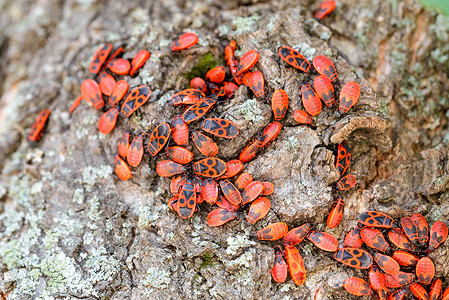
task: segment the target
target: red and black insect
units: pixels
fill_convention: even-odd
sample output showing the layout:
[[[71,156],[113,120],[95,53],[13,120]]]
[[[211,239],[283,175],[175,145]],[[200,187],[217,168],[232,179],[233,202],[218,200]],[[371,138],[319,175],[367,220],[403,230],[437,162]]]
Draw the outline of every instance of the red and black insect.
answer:
[[[381,272],[380,268],[375,264],[373,263],[370,270],[369,275],[369,279],[371,287],[375,290],[381,290],[385,288],[386,287],[386,283],[385,274]]]
[[[417,229],[418,235],[418,242],[420,246],[425,246],[429,239],[429,228],[426,219],[420,214],[414,213],[416,214],[412,214],[410,218],[413,220]]]
[[[282,124],[277,121],[275,121],[266,126],[262,133],[262,135],[258,137],[257,142],[257,146],[260,148],[266,147],[268,145],[278,136],[282,128]]]
[[[186,170],[185,166],[182,165],[174,162],[170,160],[165,160],[158,162],[156,166],[156,171],[159,176],[164,177],[169,177],[180,174],[185,172]]]
[[[209,137],[201,133],[201,132],[196,131],[192,133],[192,140],[199,151],[204,155],[210,157],[217,155],[219,150],[217,144]]]
[[[260,71],[256,71],[251,74],[251,75],[248,83],[251,90],[252,90],[256,97],[260,97],[265,95],[264,88],[264,79],[263,75]]]
[[[108,64],[114,59],[120,57],[125,53],[125,49],[121,46],[120,46],[110,55],[109,55],[107,59],[101,68],[100,71],[103,71]]]
[[[244,190],[242,193],[242,203],[245,204],[249,203],[253,201],[258,197],[260,196],[263,191],[264,187],[260,181],[252,181]]]
[[[392,256],[399,264],[399,265],[407,267],[415,267],[419,260],[419,258],[408,252],[400,250],[398,250],[394,252]]]
[[[449,285],[443,293],[442,300],[449,300]]]
[[[190,88],[193,89],[197,89],[203,92],[206,92],[207,90],[206,82],[201,78],[199,77],[194,77],[190,82]]]
[[[245,147],[242,151],[239,156],[239,160],[243,163],[246,163],[252,160],[257,154],[260,150],[262,148],[258,146],[258,140],[254,141]]]
[[[254,224],[259,220],[266,216],[268,213],[271,207],[271,203],[269,199],[265,197],[259,197],[252,203],[249,209],[249,211],[246,219],[249,223]]]
[[[178,198],[176,197],[171,197],[168,202],[167,204],[170,210],[177,212],[178,212]],[[179,196],[179,193],[178,194]]]
[[[175,143],[182,146],[182,145],[186,145],[188,143],[189,133],[188,125],[183,120],[181,115],[176,115],[173,120],[172,125],[173,127],[172,136]]]
[[[203,121],[201,125],[201,128],[205,131],[216,136],[224,138],[235,138],[239,133],[239,129],[236,124],[229,120],[222,119],[216,118],[208,118]]]
[[[253,180],[253,179],[252,175],[246,172],[244,172],[236,179],[235,184],[238,190],[242,192]]]
[[[121,108],[121,112],[127,117],[132,116],[130,115],[142,106],[142,105],[146,103],[151,94],[151,90],[148,86],[144,85],[141,85],[131,91],[126,98]]]
[[[230,181],[226,180],[221,180],[220,182],[220,186],[223,193],[226,198],[231,204],[236,205],[240,205],[242,202],[242,197],[239,191],[238,190]]]
[[[135,55],[131,62],[131,69],[129,73],[130,76],[134,76],[137,71],[142,67],[144,66],[146,62],[150,57],[150,52],[146,50],[141,50]]]
[[[176,197],[180,196],[179,195],[180,190],[185,183],[185,176],[180,175],[176,175],[171,178],[170,185],[170,190],[172,194]]]
[[[223,208],[218,208],[213,210],[208,214],[207,218],[207,222],[210,227],[214,227],[223,225],[224,224],[231,220],[232,220],[236,218],[236,214],[234,211],[225,209]]]
[[[217,200],[219,191],[217,182],[213,179],[211,178],[207,178],[203,181],[203,185],[201,190],[201,194],[205,201],[210,204],[214,204]]]
[[[112,90],[109,98],[108,105],[113,106],[117,104],[121,101],[128,91],[129,87],[129,83],[124,80],[121,80],[117,81]]]
[[[340,93],[340,99],[339,112],[342,113],[347,113],[357,102],[359,98],[360,94],[360,88],[359,84],[353,81],[350,81],[344,85]]]
[[[335,252],[338,248],[338,242],[336,238],[333,235],[326,232],[322,232],[310,231],[307,236],[307,239],[311,241],[313,244],[319,248],[324,251],[331,252]]]
[[[326,105],[327,106],[331,106],[335,103],[334,92],[334,88],[329,78],[325,75],[320,75],[314,79],[314,88],[319,97],[323,100]]]
[[[170,136],[171,131],[170,127],[168,123],[161,123],[154,129],[150,136],[148,143],[148,152],[154,157],[164,146],[167,142]]]
[[[135,167],[139,166],[142,160],[144,152],[143,140],[143,136],[144,135],[140,134],[136,136],[135,136],[130,145],[127,154],[127,161],[130,166]]]
[[[285,255],[287,262],[290,274],[293,281],[296,285],[300,285],[304,284],[306,277],[306,271],[304,263],[301,255],[296,247],[290,245],[286,245],[285,248]]]
[[[83,96],[81,95],[79,96],[75,99],[73,103],[69,109],[69,112],[71,116],[75,110],[81,103],[83,99]]]
[[[205,77],[207,81],[215,83],[221,83],[224,81],[225,77],[225,68],[222,66],[218,66],[210,70],[206,73],[206,77]]]
[[[205,94],[200,90],[195,88],[190,88],[192,89],[186,89],[179,92],[172,96],[171,100],[169,101],[174,105],[182,105],[180,104],[189,105],[199,103],[205,98]]]
[[[122,180],[125,181],[129,180],[132,176],[132,175],[131,171],[129,167],[122,158],[118,155],[116,155],[114,159],[114,167],[116,175]]]
[[[272,109],[274,116],[275,120],[281,120],[284,118],[288,108],[289,102],[288,96],[286,92],[284,90],[280,89],[275,91],[272,96],[271,103]]]
[[[206,98],[202,100],[202,101],[191,106],[184,112],[183,116],[183,120],[188,124],[199,119],[205,115],[216,103],[216,100],[211,98]]]
[[[286,62],[290,65],[304,72],[308,72],[310,68],[310,62],[299,52],[292,48],[288,46],[281,46],[278,51],[278,55]]]
[[[93,107],[97,109],[98,110],[102,109],[104,105],[104,102],[102,97],[102,93],[98,84],[98,83],[91,79],[86,79],[88,80],[83,81],[81,85],[81,92],[83,99],[84,99],[93,105]]]
[[[321,3],[315,14],[315,18],[318,20],[322,20],[323,19],[335,9],[336,5],[336,1],[332,0],[329,0],[322,3]]]
[[[363,279],[356,277],[349,277],[344,281],[343,286],[347,292],[348,292],[353,295],[359,296],[370,295],[372,294],[372,290],[369,284],[364,281]]]
[[[195,210],[196,204],[196,195],[194,183],[192,178],[188,177],[185,184],[182,188],[179,195],[178,202],[178,213],[181,218],[186,219],[190,218],[193,214]]]
[[[425,285],[429,285],[432,281],[434,277],[435,273],[435,267],[432,261],[429,257],[422,257],[418,262],[416,265],[416,274],[420,282]]]
[[[242,75],[241,80],[244,85],[249,87],[250,85],[250,79],[253,73],[251,72],[246,72],[246,73]]]
[[[342,191],[347,190],[355,186],[356,184],[356,179],[354,175],[350,174],[349,174],[340,179],[337,183],[336,186],[337,189]]]
[[[226,162],[226,170],[225,174],[223,174],[221,178],[223,179],[227,178],[231,178],[235,176],[242,171],[243,167],[244,167],[242,162],[239,160],[234,159]]]
[[[226,198],[227,197],[222,196],[220,197],[219,197],[215,204],[220,207],[231,211],[236,211],[241,207],[238,205],[234,205],[229,202]]]
[[[349,166],[351,161],[351,153],[348,144],[344,141],[338,145],[338,150],[336,161],[336,168],[340,175],[341,176],[345,173]]]
[[[223,89],[226,93],[228,98],[230,98],[234,93],[236,89],[237,91],[239,87],[235,84],[231,82],[224,82],[223,85]]]
[[[438,221],[431,226],[430,233],[429,244],[428,248],[426,251],[427,254],[432,252],[433,251],[441,245],[446,239],[448,235],[448,228],[446,224],[442,222]]]
[[[119,110],[115,107],[110,108],[107,112],[103,113],[99,120],[98,124],[98,128],[100,132],[106,135],[107,134],[111,132],[114,128],[116,124],[119,113]]]
[[[51,112],[50,109],[45,109],[40,112],[36,118],[35,122],[34,122],[28,135],[29,142],[30,141],[35,142],[39,141],[43,133],[45,126],[47,123],[49,116]]]
[[[334,202],[333,206],[328,216],[327,221],[327,225],[329,228],[333,228],[337,227],[341,220],[342,220],[344,211],[344,202],[342,198],[338,197]]]
[[[302,97],[302,102],[305,109],[311,116],[315,116],[319,114],[321,112],[322,108],[322,104],[320,99],[313,89],[308,85],[306,84],[301,87]]]
[[[310,231],[310,224],[306,223],[289,231],[283,238],[283,243],[286,245],[291,245],[293,246],[298,244],[302,242],[307,236]]]
[[[432,284],[430,289],[429,296],[429,300],[436,300],[440,299],[442,291],[442,281],[439,279],[435,279]]]
[[[409,240],[405,234],[401,229],[397,228],[392,228],[388,233],[389,240],[397,247],[400,249],[403,249],[412,251],[416,248],[415,247]]]
[[[389,245],[380,231],[380,230],[373,228],[363,228],[361,231],[360,235],[364,243],[369,247],[384,252],[388,250],[389,249]]]
[[[376,262],[385,274],[388,274],[393,275],[398,273],[400,269],[399,263],[395,261],[392,257],[382,254],[376,252],[373,257]]]
[[[250,50],[244,54],[240,59],[240,60],[237,65],[237,69],[236,76],[239,76],[248,70],[255,65],[258,61],[260,57],[260,55],[257,51],[253,50]]]
[[[107,64],[107,68],[112,72],[119,75],[125,75],[129,74],[130,70],[131,70],[131,66],[130,62],[126,59],[120,58],[116,58],[112,60]]]
[[[186,49],[194,45],[199,42],[198,36],[194,33],[184,33],[175,40],[172,45],[171,50],[173,51],[177,51]]]
[[[297,110],[293,112],[293,119],[297,122],[301,124],[312,124],[313,122],[313,118],[305,111],[299,110]]]
[[[427,292],[424,287],[423,287],[418,283],[413,283],[409,288],[412,293],[417,299],[422,300],[428,300],[429,298],[429,296]]]
[[[274,185],[270,182],[261,182],[263,186],[263,191],[261,195],[268,196],[266,195],[270,195],[274,193]]]
[[[278,240],[284,237],[288,231],[288,227],[286,223],[282,222],[275,222],[277,223],[272,223],[262,229],[258,231],[257,232],[257,238],[260,240],[267,240],[271,241]]]
[[[338,77],[335,66],[334,65],[332,61],[327,57],[323,55],[319,55],[313,59],[313,64],[318,73],[327,77],[328,77],[331,82],[334,82]]]
[[[415,277],[413,273],[408,273],[400,271],[398,273],[394,274],[385,274],[387,288],[399,288],[405,285],[412,283],[415,279]]]
[[[405,217],[401,218],[401,224],[402,228],[409,239],[413,244],[416,244],[418,240],[418,234],[416,226],[412,219],[409,217]]]
[[[367,252],[361,249],[355,248],[342,248],[337,250],[333,258],[342,263],[354,268],[361,269],[366,269],[370,268],[373,262],[372,256]]]
[[[108,43],[96,50],[91,62],[90,65],[89,69],[92,74],[97,74],[100,70],[103,64],[107,58],[112,49],[112,44]]]
[[[101,90],[102,94],[109,96],[110,96],[114,87],[116,83],[116,81],[114,77],[104,71],[101,71],[98,78],[99,84],[99,86]]]
[[[363,245],[363,241],[360,236],[360,233],[361,229],[358,225],[357,227],[353,229],[349,232],[346,235],[344,240],[343,247],[358,248],[359,248]]]
[[[394,220],[389,216],[383,213],[375,211],[367,211],[358,215],[358,222],[366,226],[373,227],[390,228],[393,226]]]
[[[220,159],[212,157],[208,157],[208,158],[203,159],[194,163],[193,165],[193,169],[195,174],[200,176],[213,178],[218,177],[224,174],[226,170],[226,166],[225,162]]]
[[[121,157],[125,158],[127,155],[129,149],[130,143],[130,135],[128,131],[124,133],[119,141],[118,146],[118,152]]]
[[[279,283],[283,283],[286,281],[288,269],[287,264],[284,259],[282,253],[283,252],[279,249],[274,249],[275,255],[275,263],[272,269],[271,270],[272,279]]]
[[[398,289],[400,290],[397,290],[389,296],[388,300],[400,300],[404,299],[404,298],[406,294],[403,289]]]
[[[193,153],[187,149],[183,147],[179,146],[174,146],[170,147],[167,147],[166,150],[167,156],[172,160],[177,163],[183,164],[187,164],[191,162],[193,159]]]

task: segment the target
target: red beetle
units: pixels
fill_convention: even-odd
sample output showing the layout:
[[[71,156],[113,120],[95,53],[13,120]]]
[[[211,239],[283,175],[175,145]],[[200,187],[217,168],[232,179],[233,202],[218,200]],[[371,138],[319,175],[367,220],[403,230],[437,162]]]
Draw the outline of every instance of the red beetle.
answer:
[[[226,170],[226,164],[221,160],[217,158],[212,157],[208,157],[208,158],[203,159],[194,163],[193,166],[193,170],[195,174],[200,176],[213,178],[218,177],[224,174]]]
[[[124,133],[119,141],[118,148],[118,152],[121,157],[125,158],[127,155],[129,149],[130,143],[130,135],[128,131]]]
[[[355,248],[341,248],[336,251],[333,258],[342,263],[354,268],[361,269],[366,269],[370,268],[373,262],[372,256],[367,252],[361,249]]]
[[[172,45],[171,50],[173,51],[177,51],[186,49],[194,45],[199,42],[198,36],[194,33],[184,33],[175,40]]]
[[[389,240],[397,247],[401,249],[414,251],[415,247],[409,240],[403,231],[399,228],[392,228],[388,233]]]
[[[121,112],[127,117],[128,117],[138,109],[144,104],[145,104],[151,94],[151,90],[148,86],[144,85],[141,85],[132,90],[128,95],[124,101],[121,108]]]
[[[257,146],[260,148],[266,147],[268,145],[278,136],[282,128],[282,124],[276,121],[273,122],[266,126],[262,133],[262,135],[258,137],[257,142],[258,142]]]
[[[369,278],[371,286],[374,290],[381,290],[385,288],[386,287],[386,283],[385,274],[381,272],[380,268],[376,265],[374,263],[371,267],[369,274]]]
[[[117,81],[112,90],[109,98],[108,105],[113,106],[117,104],[121,101],[128,91],[129,87],[129,83],[124,80],[121,80]]]
[[[360,236],[361,227],[356,227],[346,234],[343,245],[344,247],[359,248],[363,245],[363,241]]]
[[[112,44],[108,43],[103,46],[97,49],[91,61],[89,69],[92,74],[97,74],[100,70],[103,64],[107,58],[112,49]]]
[[[219,150],[217,144],[209,137],[201,133],[201,132],[196,131],[192,133],[192,140],[197,148],[203,155],[211,157],[217,155]]]
[[[436,300],[440,299],[442,291],[442,283],[441,279],[435,279],[432,284],[430,289],[429,296],[429,300]]]
[[[343,217],[344,207],[344,203],[343,199],[340,198],[342,197],[338,197],[335,201],[327,219],[327,226],[330,228],[334,228],[338,226]]]
[[[221,226],[231,220],[235,219],[237,214],[233,211],[222,208],[218,208],[213,210],[208,214],[207,221],[208,225],[211,227]]]
[[[174,162],[170,160],[164,160],[157,163],[156,167],[156,171],[159,176],[164,177],[170,177],[175,175],[180,174],[186,171],[186,168],[182,165]]]
[[[315,18],[318,20],[322,20],[323,19],[335,9],[336,5],[336,1],[332,0],[329,0],[322,3],[321,3],[315,14]]]
[[[143,143],[143,138],[142,134],[140,134],[133,139],[128,150],[127,155],[127,161],[130,166],[135,167],[139,166],[143,157],[144,150]]]
[[[119,155],[116,155],[114,159],[114,167],[116,175],[122,180],[125,181],[129,180],[132,176],[132,175],[131,171],[129,167]]]
[[[272,279],[279,283],[284,283],[287,277],[287,273],[288,269],[287,264],[284,259],[281,250],[277,249],[275,249],[275,263],[272,269],[271,270]]]
[[[175,143],[182,146],[187,144],[189,136],[189,132],[188,125],[183,121],[182,116],[178,114],[174,118],[172,124],[173,127],[172,136]]]
[[[248,83],[250,88],[254,93],[256,97],[260,97],[265,95],[264,88],[264,79],[263,74],[259,71],[257,71],[252,73],[249,79],[249,81]]]
[[[309,61],[299,52],[292,48],[288,46],[281,46],[278,51],[278,55],[286,62],[290,65],[304,72],[308,72],[310,65]]]
[[[340,179],[337,183],[336,186],[337,189],[343,191],[347,190],[355,186],[356,184],[356,179],[354,175],[350,174],[349,174]]]
[[[28,139],[33,142],[37,142],[41,137],[43,133],[43,131],[48,119],[51,112],[49,109],[45,109],[40,112],[36,118],[36,119],[32,126],[28,136]]]
[[[231,178],[235,176],[242,171],[243,167],[243,163],[239,160],[234,159],[226,162],[226,170],[225,174],[220,177],[224,179],[227,178]]]
[[[289,231],[283,238],[283,243],[287,245],[291,245],[293,246],[298,244],[302,242],[307,236],[310,230],[310,224],[306,223]]]
[[[98,84],[98,83],[91,79],[86,79],[88,80],[83,81],[80,88],[81,89],[81,93],[84,99],[93,105],[93,107],[97,109],[98,110],[102,109],[104,105],[104,102],[102,97],[102,93]]]
[[[131,62],[131,69],[129,73],[130,76],[134,76],[137,71],[142,67],[144,66],[146,62],[150,57],[150,52],[146,50],[141,50],[135,55]]]
[[[265,197],[260,197],[255,200],[251,205],[247,216],[247,221],[252,224],[253,224],[267,215],[271,207],[271,203],[269,199]]]
[[[130,62],[126,59],[120,58],[114,58],[114,59],[109,62],[108,61],[107,68],[112,72],[119,75],[125,75],[129,74],[130,70],[131,70],[131,66]]]
[[[261,182],[263,186],[263,191],[261,195],[268,196],[266,195],[270,195],[274,193],[274,185],[270,182]]]
[[[336,160],[336,168],[338,172],[342,175],[345,173],[348,168],[351,161],[351,153],[348,144],[344,141],[338,145],[338,152]]]
[[[329,78],[330,81],[334,82],[338,77],[335,67],[332,61],[327,57],[323,55],[319,55],[313,59],[313,64],[318,73],[322,75],[324,75]]]
[[[359,98],[360,94],[360,87],[358,83],[351,81],[344,85],[340,93],[340,99],[339,112],[342,113],[347,113],[357,102]]]
[[[420,282],[425,285],[429,285],[432,281],[434,277],[435,273],[435,267],[432,261],[429,257],[422,257],[418,262],[416,265],[416,274]]]
[[[324,251],[333,252],[335,252],[338,248],[338,242],[336,238],[333,235],[326,232],[322,232],[310,231],[308,235],[307,234],[307,239],[309,240],[319,248]]]
[[[386,286],[389,288],[398,288],[403,286],[409,284],[414,281],[415,277],[413,273],[407,273],[400,271],[397,273],[392,275],[388,274],[385,274],[386,282]]]
[[[272,223],[257,232],[257,238],[260,240],[268,240],[272,241],[280,239],[284,237],[288,230],[288,227],[286,223],[282,222],[275,222],[277,223]]]
[[[175,146],[171,147],[167,147],[166,150],[167,156],[172,160],[177,163],[183,164],[187,164],[191,162],[193,159],[193,153],[187,149],[183,147],[179,146]]]
[[[216,83],[221,83],[224,81],[225,77],[225,68],[222,66],[218,66],[210,70],[206,73],[206,80]]]
[[[363,279],[356,277],[349,277],[344,281],[343,286],[347,292],[348,291],[350,294],[358,296],[368,295],[372,295],[372,290],[369,284],[364,281]]]
[[[305,109],[311,116],[315,116],[319,114],[321,112],[322,108],[321,100],[320,99],[316,93],[310,86],[306,84],[301,87],[302,97],[302,102]]]
[[[326,105],[327,106],[331,106],[335,103],[334,92],[334,88],[332,84],[330,79],[325,75],[320,75],[314,79],[314,88],[316,92],[320,98]]]
[[[293,281],[296,285],[300,285],[304,284],[306,277],[306,271],[304,263],[302,257],[299,252],[295,247],[290,245],[286,245],[285,248],[285,254],[291,277]]]
[[[386,241],[383,235],[380,231],[380,230],[372,228],[363,228],[361,231],[360,235],[364,243],[371,248],[376,249],[383,252],[387,251],[389,249],[389,245]]]
[[[98,128],[101,133],[106,135],[107,134],[111,132],[114,128],[116,124],[119,113],[119,110],[115,107],[113,107],[110,109],[101,116],[98,123]]]
[[[236,76],[239,76],[248,70],[255,65],[258,61],[260,57],[260,55],[257,51],[253,50],[250,50],[243,55],[238,63],[237,68]]]
[[[446,224],[442,222],[438,221],[432,225],[430,232],[430,236],[428,249],[426,251],[427,254],[431,252],[437,248],[445,241],[448,235],[448,228]]]
[[[221,180],[220,182],[220,186],[222,191],[226,198],[231,204],[236,205],[240,205],[242,202],[242,197],[240,193],[236,187],[233,184],[227,180]]]
[[[246,172],[244,172],[236,179],[235,183],[235,187],[236,186],[238,190],[242,192],[253,180],[253,179],[252,175]]]
[[[400,264],[398,265],[409,267],[415,267],[419,260],[419,258],[408,252],[400,250],[398,250],[394,252],[392,257]]]
[[[277,90],[273,93],[271,103],[274,116],[275,120],[281,120],[284,118],[288,108],[289,102],[288,96],[286,92],[284,90],[280,89],[281,90]]]
[[[100,73],[98,79],[101,92],[105,95],[110,96],[114,87],[116,83],[116,81],[114,77],[104,71],[103,71],[101,72]]]
[[[358,221],[362,224],[369,227],[373,227],[390,228],[393,226],[394,220],[389,216],[383,213],[375,211],[367,211],[358,215]]]
[[[195,186],[192,179],[188,177],[185,184],[182,188],[179,195],[178,202],[178,213],[181,218],[186,219],[190,218],[193,214],[195,210],[196,204],[196,195]]]
[[[428,300],[429,298],[429,296],[426,290],[418,283],[413,283],[409,288],[412,293],[417,299],[422,300]]]
[[[412,243],[416,244],[418,240],[418,234],[416,226],[412,219],[409,217],[405,217],[401,218],[401,225],[405,233],[409,239]]]
[[[305,111],[299,110],[297,110],[293,112],[293,117],[295,121],[301,124],[312,124],[313,122],[313,118]]]
[[[260,196],[263,191],[264,187],[260,181],[253,181],[246,187],[242,193],[242,203],[245,204],[249,203],[253,201],[258,197]]]
[[[375,261],[382,270],[384,273],[392,275],[396,274],[399,272],[400,268],[399,264],[392,257],[375,252],[373,256]]]

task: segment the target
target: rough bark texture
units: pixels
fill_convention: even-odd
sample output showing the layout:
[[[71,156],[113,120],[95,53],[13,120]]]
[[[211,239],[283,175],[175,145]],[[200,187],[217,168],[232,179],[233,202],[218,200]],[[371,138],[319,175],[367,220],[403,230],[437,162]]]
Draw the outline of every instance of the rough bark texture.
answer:
[[[430,223],[449,218],[448,108],[449,18],[425,10],[414,1],[339,1],[336,11],[321,24],[311,18],[318,4],[314,1],[207,1],[127,1],[122,3],[93,1],[23,1],[0,1],[0,161],[1,173],[0,196],[0,297],[11,299],[309,299],[351,299],[341,287],[344,278],[364,273],[343,266],[308,242],[300,249],[308,271],[305,285],[297,288],[290,279],[284,284],[275,284],[269,275],[274,260],[272,244],[259,242],[251,235],[270,222],[282,220],[292,227],[307,221],[317,230],[326,230],[325,219],[332,203],[334,183],[339,179],[334,164],[334,146],[345,139],[352,149],[353,159],[350,170],[358,180],[358,189],[342,193],[346,203],[343,223],[331,232],[340,238],[355,225],[357,214],[368,209],[384,211],[396,218],[415,212],[422,213]],[[168,210],[168,180],[157,176],[152,158],[135,170],[132,180],[122,183],[113,173],[112,164],[119,138],[126,128],[137,132],[171,119],[176,110],[167,103],[171,95],[187,86],[190,77],[203,74],[212,66],[223,63],[223,47],[231,39],[237,40],[240,55],[250,49],[257,49],[262,56],[256,67],[266,78],[266,100],[252,99],[252,93],[242,85],[233,101],[215,110],[215,115],[223,115],[239,124],[241,135],[232,141],[219,141],[220,157],[227,159],[236,157],[246,143],[271,121],[269,100],[274,89],[285,88],[291,101],[284,128],[277,140],[245,168],[256,178],[273,181],[276,190],[272,197],[272,212],[254,227],[241,218],[219,228],[211,228],[206,225],[207,206],[186,222]],[[141,49],[148,49],[152,56],[139,75],[130,81],[130,87],[142,82],[153,89],[149,104],[127,122],[122,120],[111,134],[103,136],[96,127],[100,113],[83,103],[70,119],[67,110],[79,93],[80,82],[89,76],[88,65],[95,49],[106,41],[115,45],[127,44],[127,58]],[[316,118],[314,127],[296,126],[291,113],[302,106],[299,85],[311,79],[279,61],[276,49],[282,45],[294,46],[310,59],[322,53],[335,61],[341,83],[356,80],[361,83],[362,95],[356,106],[344,117],[334,108],[327,108]],[[38,111],[46,107],[52,110],[51,120],[42,141],[31,147],[27,141],[27,133]],[[184,31],[195,31],[200,37],[199,45],[174,56],[169,49],[170,42]],[[431,255],[439,278],[449,277],[449,247],[447,242]]]

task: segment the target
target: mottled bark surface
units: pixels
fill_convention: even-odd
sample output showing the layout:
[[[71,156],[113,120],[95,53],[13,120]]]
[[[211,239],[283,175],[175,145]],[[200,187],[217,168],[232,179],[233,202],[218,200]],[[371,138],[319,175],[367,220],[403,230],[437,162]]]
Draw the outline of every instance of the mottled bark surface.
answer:
[[[318,4],[313,1],[228,1],[164,1],[110,3],[95,1],[4,1],[0,2],[0,180],[0,296],[15,299],[351,299],[340,286],[347,277],[366,273],[344,267],[306,241],[300,249],[308,271],[305,286],[295,286],[289,278],[286,284],[274,284],[269,273],[274,260],[271,244],[258,242],[251,234],[271,222],[282,220],[292,228],[307,221],[317,230],[326,230],[325,222],[339,177],[334,165],[335,145],[346,139],[352,150],[353,160],[350,170],[358,180],[357,189],[342,193],[345,203],[345,215],[341,224],[330,232],[339,238],[356,224],[356,214],[368,209],[380,210],[396,218],[415,212],[422,213],[430,223],[439,220],[447,222],[449,215],[448,112],[449,104],[449,18],[424,10],[416,1],[339,1],[336,11],[321,24],[311,18]],[[217,108],[212,116],[222,115],[238,124],[241,134],[231,141],[219,140],[220,158],[234,159],[250,139],[271,121],[270,97],[274,89],[285,88],[291,104],[279,138],[245,168],[254,178],[272,181],[277,191],[271,196],[272,210],[266,218],[252,226],[241,217],[219,228],[211,228],[205,223],[210,207],[205,206],[187,222],[168,210],[169,181],[156,176],[154,159],[146,159],[128,182],[121,182],[113,173],[112,164],[119,138],[125,129],[139,132],[171,119],[176,110],[167,102],[174,93],[186,87],[191,76],[203,75],[211,66],[224,64],[223,46],[233,38],[239,43],[238,57],[249,49],[259,50],[261,58],[255,69],[265,74],[267,98],[259,100],[243,85],[232,101]],[[70,118],[67,110],[78,95],[81,82],[89,77],[88,66],[94,51],[104,42],[127,45],[126,59],[143,49],[150,50],[151,58],[137,77],[129,81],[131,87],[140,83],[148,84],[153,91],[149,103],[127,122],[122,119],[114,131],[106,137],[98,132],[97,123],[101,114],[84,102]],[[354,109],[342,117],[334,108],[327,108],[316,118],[314,127],[296,126],[291,113],[302,106],[299,86],[311,79],[280,61],[276,49],[282,45],[291,45],[310,59],[319,54],[327,55],[335,62],[341,82],[336,84],[337,91],[346,81],[355,80],[361,84],[362,95]],[[27,133],[37,113],[46,106],[52,110],[49,125],[41,142],[31,147],[27,140]],[[186,30],[196,32],[201,40],[195,47],[174,55],[169,50],[170,41]],[[449,285],[448,242],[432,254],[438,276]]]

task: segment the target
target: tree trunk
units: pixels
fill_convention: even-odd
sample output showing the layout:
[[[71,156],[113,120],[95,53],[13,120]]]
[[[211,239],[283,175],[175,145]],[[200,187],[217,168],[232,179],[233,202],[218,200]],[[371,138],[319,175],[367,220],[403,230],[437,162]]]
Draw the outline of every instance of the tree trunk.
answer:
[[[261,242],[254,237],[255,232],[272,222],[284,221],[292,228],[307,222],[316,230],[330,232],[341,240],[345,233],[356,226],[358,214],[366,210],[379,210],[397,218],[421,212],[431,225],[436,220],[447,222],[449,215],[448,110],[449,18],[423,9],[416,1],[339,1],[336,10],[320,23],[312,17],[319,4],[315,1],[189,1],[29,1],[0,1],[0,169],[0,252],[1,264],[0,299],[255,299],[351,299],[341,287],[345,278],[363,274],[334,261],[331,254],[319,250],[309,242],[303,242],[299,248],[307,269],[307,282],[298,288],[289,278],[285,284],[276,284],[269,274],[274,261],[273,243]],[[244,168],[257,180],[272,182],[275,187],[270,214],[253,226],[245,220],[245,214],[221,227],[210,228],[205,221],[211,207],[204,202],[190,220],[183,220],[168,209],[169,180],[156,175],[155,165],[161,158],[146,157],[128,182],[120,181],[112,170],[118,141],[125,129],[137,133],[152,129],[161,122],[168,122],[182,110],[167,103],[173,94],[187,87],[191,78],[204,75],[212,66],[224,64],[224,47],[232,38],[238,43],[237,58],[252,48],[262,55],[253,70],[261,71],[265,78],[265,97],[259,100],[243,84],[230,102],[220,104],[209,116],[222,116],[235,122],[240,128],[240,135],[233,140],[215,139],[220,149],[218,157],[227,160],[236,158],[249,140],[256,137],[272,119],[270,102],[273,91],[282,88],[288,93],[290,104],[280,136]],[[126,78],[130,85],[148,84],[153,91],[147,105],[128,120],[121,119],[112,133],[105,136],[98,131],[97,122],[101,114],[84,101],[71,117],[67,111],[78,95],[81,82],[91,76],[88,69],[93,52],[106,41],[116,46],[126,44],[125,58],[132,58],[141,48],[150,51],[151,57],[135,79]],[[344,83],[353,80],[361,84],[361,98],[349,114],[341,115],[336,107],[324,108],[311,127],[297,124],[292,117],[293,110],[302,108],[300,85],[311,82],[312,77],[284,64],[276,50],[284,44],[297,49],[310,60],[322,53],[335,62],[339,78],[334,88],[339,92]],[[341,193],[345,203],[344,219],[336,229],[328,230],[326,219],[336,193],[335,184],[340,178],[335,166],[335,149],[345,139],[353,152],[350,172],[357,177],[357,188]],[[51,108],[50,121],[41,141],[31,146],[26,135],[38,112],[45,108]],[[200,37],[198,45],[175,54],[170,51],[171,42],[183,32],[195,32]],[[435,261],[436,277],[449,277],[447,242],[429,256]]]

